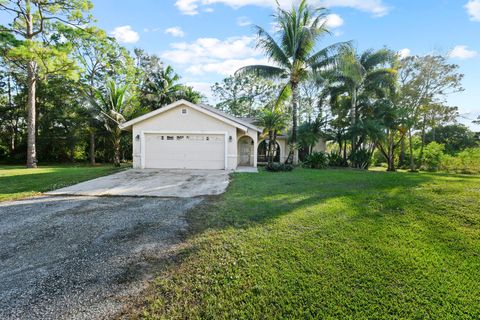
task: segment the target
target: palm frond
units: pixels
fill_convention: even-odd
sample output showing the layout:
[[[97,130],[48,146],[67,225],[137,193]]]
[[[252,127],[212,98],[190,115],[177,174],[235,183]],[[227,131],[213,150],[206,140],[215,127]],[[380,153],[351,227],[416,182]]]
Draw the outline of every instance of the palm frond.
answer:
[[[285,71],[284,69],[272,66],[264,65],[252,65],[250,66],[246,66],[241,68],[235,72],[235,75],[251,74],[254,75],[267,78],[273,78],[273,79],[285,76]]]
[[[269,59],[270,59],[277,64],[285,68],[290,68],[291,64],[287,56],[269,33],[259,26],[254,26],[257,30],[258,39],[256,47],[262,49]]]

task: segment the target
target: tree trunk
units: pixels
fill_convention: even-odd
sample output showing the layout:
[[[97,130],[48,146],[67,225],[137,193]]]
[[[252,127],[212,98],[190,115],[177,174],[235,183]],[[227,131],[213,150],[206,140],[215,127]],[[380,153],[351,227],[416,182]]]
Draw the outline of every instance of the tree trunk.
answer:
[[[399,160],[399,164],[402,166],[404,165],[405,161],[405,148],[406,148],[405,144],[405,140],[406,139],[402,138],[401,143],[401,147]]]
[[[70,143],[69,144],[70,154],[69,158],[70,156],[70,162],[73,163],[75,162],[75,139],[71,139]]]
[[[122,134],[120,130],[121,129],[115,129],[114,133],[113,144],[113,163],[116,167],[120,167],[120,147]]]
[[[273,132],[270,129],[269,133],[268,148],[267,154],[268,160],[268,164],[271,165],[272,165],[273,162],[272,147]]]
[[[95,157],[95,133],[93,129],[91,129],[90,132],[90,165],[95,166],[96,162]]]
[[[298,109],[298,85],[297,83],[293,83],[291,84],[292,94],[292,118],[293,122],[292,125],[292,145],[296,145],[297,141]],[[290,151],[291,154],[293,150],[293,164],[298,164],[298,148],[294,147],[294,149]]]
[[[388,149],[388,166],[387,171],[392,172],[396,171],[395,164],[395,154],[394,152],[395,146],[393,134],[389,134],[389,139],[388,144],[389,142]]]
[[[419,158],[420,164],[419,164],[420,166],[423,165],[423,158],[425,142],[426,134],[426,116],[424,116],[423,120],[421,136],[421,146]]]
[[[415,172],[416,170],[414,158],[413,153],[413,148],[412,133],[410,128],[409,131],[409,143],[410,161],[410,171]]]
[[[27,68],[28,95],[27,104],[27,157],[27,168],[37,168],[36,149],[36,87],[37,65],[35,61],[28,61]],[[33,18],[30,9],[30,1],[26,1],[26,40],[33,40]]]
[[[113,145],[114,153],[114,157],[113,161],[115,166],[120,167],[120,139],[119,137],[115,137]]]
[[[32,61],[28,61],[28,93],[27,110],[28,114],[27,121],[27,168],[37,168],[36,149],[36,102],[35,104],[36,96],[36,62]]]
[[[357,93],[355,88],[352,92],[351,105],[351,129],[353,130],[355,126],[356,122],[356,113]],[[356,145],[357,141],[356,140],[356,136],[354,132],[352,130],[352,141],[351,152],[352,154],[355,153],[356,149]]]

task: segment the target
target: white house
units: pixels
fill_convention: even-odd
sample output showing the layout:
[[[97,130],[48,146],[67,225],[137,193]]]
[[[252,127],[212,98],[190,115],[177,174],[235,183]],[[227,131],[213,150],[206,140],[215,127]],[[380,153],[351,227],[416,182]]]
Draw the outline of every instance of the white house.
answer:
[[[196,105],[185,100],[181,100],[129,121],[121,125],[121,129],[132,131],[133,135],[133,168],[206,169],[216,169],[233,170],[240,166],[247,166],[256,167],[257,163],[266,162],[266,144],[262,136],[262,129],[254,125],[251,120],[231,116],[212,107],[204,105]],[[285,136],[280,136],[277,141],[278,145],[275,161],[284,161],[287,157],[289,151]],[[323,140],[317,149],[325,149]]]

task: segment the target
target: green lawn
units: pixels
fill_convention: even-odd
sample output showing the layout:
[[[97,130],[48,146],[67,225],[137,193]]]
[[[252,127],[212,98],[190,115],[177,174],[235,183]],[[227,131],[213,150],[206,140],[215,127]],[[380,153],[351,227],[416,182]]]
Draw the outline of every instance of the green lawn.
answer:
[[[176,259],[158,279],[142,315],[146,318],[181,319],[480,319],[480,176],[370,172],[343,170],[318,171],[298,169],[291,173],[236,174],[227,193],[189,214],[192,234]]]
[[[0,166],[0,201],[16,200],[37,195],[44,192],[56,189],[101,176],[108,175],[120,169],[112,166],[97,166],[93,167],[87,166],[67,166],[63,165],[41,167],[36,169],[27,169],[22,166]]]

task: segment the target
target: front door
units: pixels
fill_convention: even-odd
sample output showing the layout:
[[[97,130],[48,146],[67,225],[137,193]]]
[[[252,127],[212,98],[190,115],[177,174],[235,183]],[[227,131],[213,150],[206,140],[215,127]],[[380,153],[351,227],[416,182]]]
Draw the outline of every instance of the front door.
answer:
[[[248,166],[252,164],[250,162],[251,158],[251,144],[249,140],[243,139],[241,140],[240,141],[240,158],[239,165],[244,166]]]

